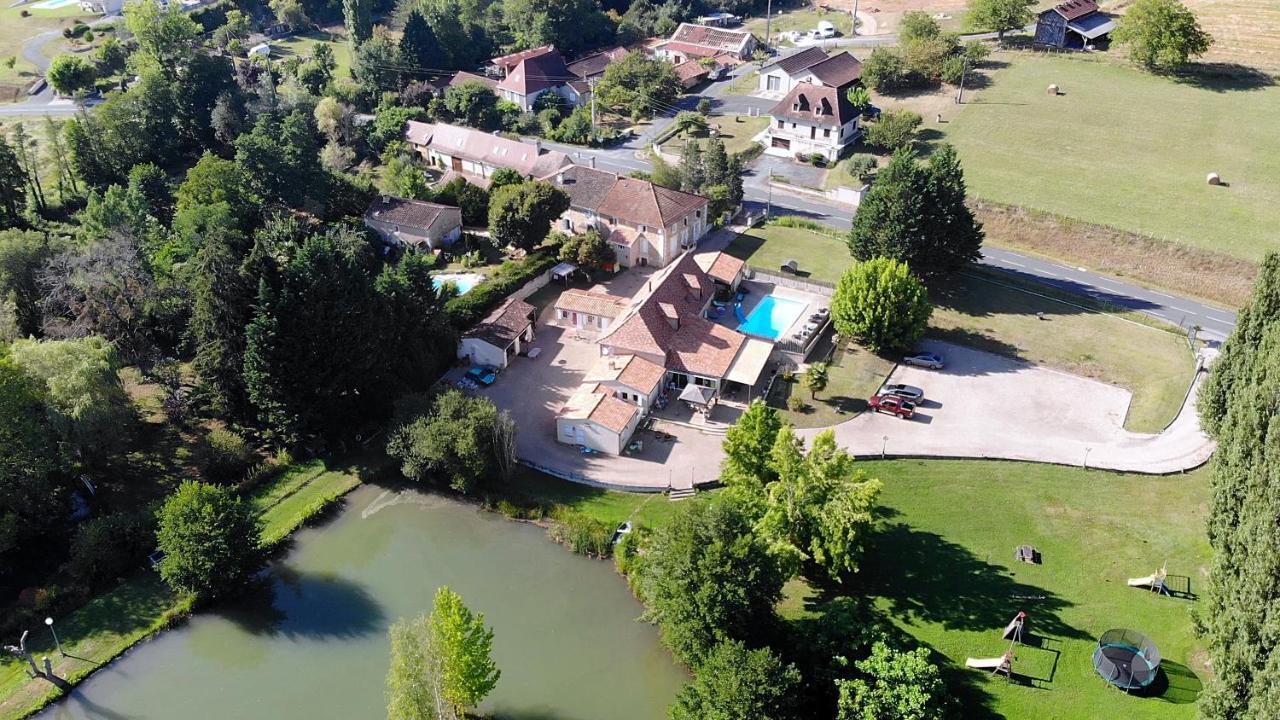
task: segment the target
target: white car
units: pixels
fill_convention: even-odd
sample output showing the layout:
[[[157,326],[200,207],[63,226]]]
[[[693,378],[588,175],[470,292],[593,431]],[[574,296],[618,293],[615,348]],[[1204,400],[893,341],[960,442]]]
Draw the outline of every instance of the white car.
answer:
[[[828,39],[836,36],[836,30],[833,24],[828,21],[820,21],[816,29],[810,31],[808,36],[812,39]]]

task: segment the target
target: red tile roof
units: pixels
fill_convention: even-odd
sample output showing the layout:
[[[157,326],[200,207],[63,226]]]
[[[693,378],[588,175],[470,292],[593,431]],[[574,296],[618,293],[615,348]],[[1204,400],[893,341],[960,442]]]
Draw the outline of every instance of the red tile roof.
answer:
[[[715,48],[721,51],[730,52],[740,52],[750,41],[752,34],[746,31],[723,29],[688,23],[681,23],[670,39],[671,41]]]
[[[548,45],[515,52],[494,58],[490,60],[490,64],[499,68],[505,72],[508,72],[525,59],[536,57],[540,55],[555,51],[554,45]]]
[[[564,153],[557,151],[541,151],[537,145],[508,139],[492,134],[469,128],[445,124],[432,125],[410,121],[405,138],[415,145],[427,145],[437,152],[450,157],[457,157],[496,167],[509,167],[526,176],[541,177],[554,174],[557,170],[572,165],[572,161]],[[426,135],[426,144],[414,138]],[[425,124],[430,130],[422,129]]]
[[[1056,5],[1053,9],[1069,21],[1074,20],[1086,15],[1099,11],[1098,5],[1092,0],[1069,0],[1066,2]]]
[[[579,166],[572,166],[542,177],[570,195],[572,208],[591,211],[634,225],[643,225],[655,228],[665,228],[707,205],[709,201],[703,196],[665,188],[646,180],[623,177],[601,170]],[[635,237],[628,237],[627,242],[633,241]]]
[[[600,292],[589,291],[571,288],[563,291],[558,298],[554,306],[557,309],[614,319],[625,312],[630,302],[626,299]]]
[[[566,67],[562,55],[554,50],[520,60],[504,79],[498,82],[497,88],[523,95],[530,95],[545,89],[561,86],[576,78]]]
[[[603,74],[607,66],[627,56],[630,51],[622,47],[613,47],[583,57],[568,64],[567,68],[570,73],[585,80]]]
[[[536,309],[528,303],[509,297],[479,323],[464,333],[463,337],[481,339],[497,347],[508,347],[532,322]]]
[[[688,86],[691,81],[709,74],[709,69],[704,67],[696,60],[688,60],[675,66],[674,71],[680,80],[684,85]]]
[[[616,382],[645,394],[652,392],[662,380],[666,371],[662,366],[642,357],[634,355],[611,355],[601,357],[585,376],[584,383]]]
[[[713,46],[707,46],[677,41],[668,41],[656,46],[662,49],[672,52],[681,53],[690,57],[712,57],[722,52],[720,48]]]
[[[706,273],[711,277],[728,285],[732,285],[737,280],[745,265],[745,261],[722,252],[715,254],[715,259]]]
[[[428,230],[439,222],[451,223],[455,226],[461,226],[461,216],[459,208],[421,201],[390,196],[381,196],[373,201],[366,212],[365,217],[370,220],[395,225]]]
[[[493,78],[463,71],[457,71],[450,80],[448,84],[449,87],[457,86],[465,82],[470,81],[479,82],[492,89],[497,86],[498,81]]]

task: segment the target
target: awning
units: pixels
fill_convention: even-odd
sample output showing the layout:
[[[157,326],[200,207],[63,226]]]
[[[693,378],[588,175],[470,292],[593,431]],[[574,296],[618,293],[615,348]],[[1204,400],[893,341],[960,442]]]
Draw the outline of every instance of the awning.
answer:
[[[743,344],[734,360],[731,364],[726,375],[727,380],[750,386],[754,385],[766,366],[771,355],[773,347],[771,343],[757,339],[748,337]]]
[[[690,383],[684,389],[679,396],[679,400],[707,406],[715,396],[715,391],[711,388],[697,385]]]
[[[1109,33],[1115,29],[1115,22],[1105,15],[1099,12],[1090,14],[1068,23],[1067,27],[1087,39],[1091,40]]]
[[[578,270],[578,267],[574,264],[566,262],[562,262],[553,267],[551,272],[553,279],[559,279],[567,277]]]

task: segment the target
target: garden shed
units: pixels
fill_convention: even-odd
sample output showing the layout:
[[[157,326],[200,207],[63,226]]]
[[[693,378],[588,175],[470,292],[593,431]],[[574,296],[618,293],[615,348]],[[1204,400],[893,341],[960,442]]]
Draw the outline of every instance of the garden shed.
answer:
[[[1109,33],[1115,29],[1115,23],[1110,17],[1100,11],[1097,3],[1092,0],[1068,0],[1038,14],[1034,43],[1039,45],[1063,49],[1086,49],[1106,40]]]

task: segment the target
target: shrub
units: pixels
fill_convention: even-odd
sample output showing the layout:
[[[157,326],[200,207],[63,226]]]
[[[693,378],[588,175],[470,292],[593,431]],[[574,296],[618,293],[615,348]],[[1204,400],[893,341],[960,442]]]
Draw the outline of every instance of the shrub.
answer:
[[[875,91],[882,93],[890,92],[908,87],[911,83],[911,73],[904,59],[897,51],[879,47],[874,49],[863,65],[861,77],[864,83]]]
[[[230,429],[218,428],[213,430],[206,436],[202,451],[206,478],[218,483],[236,482],[240,480],[252,462],[252,450],[242,436]]]
[[[974,40],[964,44],[962,53],[969,61],[972,67],[978,67],[982,65],[989,56],[991,51],[989,46],[985,43],[981,41]]]
[[[847,174],[856,179],[860,180],[872,174],[878,167],[878,162],[875,156],[867,154],[858,154],[850,158],[846,165]]]
[[[769,219],[769,224],[774,226],[801,229],[834,237],[842,237],[843,233],[831,227],[814,220],[800,216],[790,215],[785,215]]]
[[[524,284],[553,267],[557,261],[558,247],[544,247],[532,252],[523,261],[508,260],[484,282],[478,285],[466,294],[451,299],[445,304],[457,327],[470,327],[509,295]]]
[[[836,330],[841,336],[857,338],[875,351],[911,348],[923,334],[932,310],[924,285],[913,275],[906,264],[889,258],[874,258],[863,262],[856,263],[846,271],[837,285],[831,304],[831,314]]]
[[[916,132],[923,120],[919,114],[909,110],[901,109],[882,113],[879,119],[866,127],[866,143],[890,152],[914,144]]]
[[[807,403],[802,398],[797,395],[790,395],[787,400],[787,409],[793,412],[804,412],[807,408]]]
[[[602,558],[609,557],[612,553],[612,542],[614,528],[599,520],[580,513],[565,512],[560,514],[550,531],[551,537],[556,541],[566,545],[575,553]]]
[[[243,586],[263,566],[259,523],[251,508],[224,488],[187,480],[165,501],[158,514],[157,544],[166,555],[159,565],[160,575],[168,585],[177,591],[215,597],[229,593]]]
[[[941,77],[942,81],[948,84],[958,86],[964,76],[966,63],[966,59],[961,55],[952,55],[945,58],[941,67]]]
[[[91,589],[97,589],[141,566],[155,547],[155,516],[149,509],[132,512],[106,515],[86,521],[78,527],[71,544],[67,571],[79,584]]]

